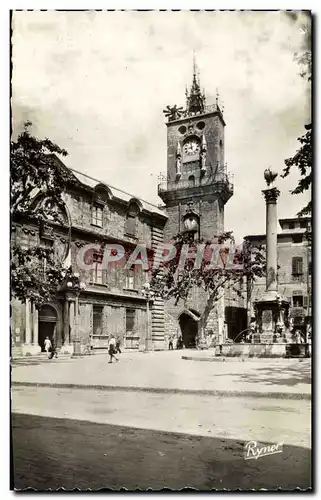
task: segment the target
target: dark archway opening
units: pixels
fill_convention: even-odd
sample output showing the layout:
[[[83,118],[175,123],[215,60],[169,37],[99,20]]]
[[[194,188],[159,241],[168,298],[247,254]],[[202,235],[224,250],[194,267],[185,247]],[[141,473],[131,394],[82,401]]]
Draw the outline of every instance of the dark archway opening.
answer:
[[[52,306],[47,305],[40,307],[39,313],[38,342],[41,348],[41,351],[44,352],[44,341],[46,337],[50,337],[49,338],[52,344],[55,344],[55,338],[57,318],[57,314],[55,309]]]
[[[236,342],[241,342],[247,332],[247,309],[239,307],[225,306],[225,322],[227,325],[227,334],[228,338]]]
[[[182,313],[179,319],[180,328],[181,330],[183,343],[186,348],[196,348],[196,339],[198,332],[198,322],[189,315],[185,313]]]

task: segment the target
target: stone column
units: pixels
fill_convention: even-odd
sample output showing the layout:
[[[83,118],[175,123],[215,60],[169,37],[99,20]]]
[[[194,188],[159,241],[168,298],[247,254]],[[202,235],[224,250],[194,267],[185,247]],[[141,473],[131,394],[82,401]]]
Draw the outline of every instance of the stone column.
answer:
[[[266,203],[266,263],[267,267],[266,282],[266,292],[277,292],[277,199],[281,192],[275,187],[263,191]]]
[[[25,304],[25,344],[29,345],[30,343],[31,345],[31,322],[30,324],[31,316],[31,305],[29,299],[26,299]]]
[[[70,335],[69,342],[72,343],[74,339],[75,335],[75,305],[74,301],[70,301],[69,304],[69,319],[70,331]]]
[[[64,321],[63,330],[63,340],[62,344],[69,344],[70,340],[69,339],[69,303],[66,297],[64,302],[64,306],[63,323]]]
[[[33,309],[33,343],[36,347],[37,346],[39,345],[38,330],[38,308],[37,310],[34,304]]]
[[[22,355],[33,355],[37,354],[42,350],[38,344],[38,310],[37,312],[34,305],[32,311],[30,300],[26,298],[25,305],[25,340],[22,346]]]
[[[257,331],[252,338],[252,342],[267,344],[280,343],[284,340],[281,332],[284,328],[284,319],[287,314],[288,308],[288,301],[278,293],[277,272],[277,200],[280,194],[279,190],[275,187],[271,187],[262,191],[266,202],[266,287],[265,291],[259,300],[255,303]],[[268,185],[278,176],[269,170],[265,170],[265,178]],[[282,351],[283,355],[286,352]]]

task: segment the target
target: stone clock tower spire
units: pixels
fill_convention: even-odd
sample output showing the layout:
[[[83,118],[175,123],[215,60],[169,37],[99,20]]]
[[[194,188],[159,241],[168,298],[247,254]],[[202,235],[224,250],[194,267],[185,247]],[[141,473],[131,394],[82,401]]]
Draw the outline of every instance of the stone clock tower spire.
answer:
[[[191,224],[186,222],[194,217],[193,231],[199,236],[208,239],[224,231],[224,206],[234,192],[231,178],[227,173],[224,158],[224,135],[225,123],[222,111],[216,99],[215,104],[206,105],[205,92],[201,92],[200,79],[197,73],[196,64],[194,58],[192,82],[190,88],[186,90],[186,109],[176,106],[168,106],[164,112],[167,119],[167,180],[159,184],[158,193],[165,205],[167,214],[169,218],[165,231],[166,238],[170,239],[179,232],[190,230]],[[190,210],[190,202],[193,202],[193,211]]]
[[[224,136],[225,122],[218,100],[213,104],[207,104],[205,94],[201,89],[200,80],[194,59],[192,82],[190,88],[186,90],[186,108],[176,106],[167,106],[164,112],[167,119],[167,172],[166,179],[158,185],[158,193],[165,205],[164,209],[168,217],[164,232],[165,242],[169,242],[179,233],[187,233],[195,239],[202,238],[209,241],[224,231],[224,206],[233,194],[233,185],[230,177],[227,173],[224,156]],[[185,301],[169,301],[164,303],[166,333],[181,336],[183,343],[186,347],[195,347],[201,316],[205,310],[208,298],[207,292],[195,286]],[[224,341],[224,296],[210,310],[205,335],[212,335],[214,331],[218,342]]]

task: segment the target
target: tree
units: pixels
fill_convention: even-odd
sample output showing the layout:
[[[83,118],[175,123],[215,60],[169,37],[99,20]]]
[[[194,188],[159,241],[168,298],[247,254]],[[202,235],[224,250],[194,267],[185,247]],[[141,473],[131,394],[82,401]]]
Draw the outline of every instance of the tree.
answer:
[[[65,275],[62,264],[56,261],[52,248],[44,248],[37,243],[37,238],[32,238],[27,248],[21,246],[19,240],[14,238],[14,231],[16,224],[29,222],[41,229],[47,224],[63,224],[59,210],[63,205],[62,194],[67,183],[72,181],[70,173],[58,159],[56,155],[66,156],[67,152],[46,138],[42,140],[36,138],[30,134],[31,122],[25,122],[23,131],[18,137],[16,141],[11,141],[10,168],[11,194],[11,204],[10,209],[12,225],[11,266],[11,288],[13,296],[23,301],[28,298],[38,305],[54,296]],[[37,203],[41,196],[46,199],[44,203]]]
[[[207,297],[204,311],[200,318],[198,337],[198,342],[203,339],[210,313],[228,288],[234,290],[238,296],[242,297],[241,289],[245,278],[251,280],[265,275],[265,257],[259,248],[244,246],[234,251],[232,260],[230,253],[234,246],[234,238],[232,232],[226,232],[207,242],[203,239],[195,240],[188,235],[180,234],[175,237],[172,243],[176,250],[175,257],[152,272],[151,287],[155,294],[166,300],[174,298],[176,306],[180,299],[186,302],[191,291],[195,287],[203,289]],[[196,265],[198,250],[202,255],[201,265]],[[188,250],[188,256],[182,266],[181,256]],[[215,262],[214,266],[209,264]]]
[[[286,159],[285,162],[286,167],[283,170],[283,174],[281,177],[285,178],[289,175],[292,167],[297,167],[300,173],[301,177],[295,189],[291,191],[291,194],[299,194],[311,189],[312,177],[312,123],[305,125],[306,133],[297,139],[301,143],[301,147],[296,152],[294,156]],[[312,78],[312,55],[310,50],[306,50],[300,54],[295,54],[295,59],[302,69],[301,68],[300,76],[307,79],[309,83]],[[297,215],[300,216],[310,215],[312,211],[312,201],[310,200],[307,205],[300,210]],[[310,46],[311,38],[309,30],[306,30],[307,38],[307,45]]]

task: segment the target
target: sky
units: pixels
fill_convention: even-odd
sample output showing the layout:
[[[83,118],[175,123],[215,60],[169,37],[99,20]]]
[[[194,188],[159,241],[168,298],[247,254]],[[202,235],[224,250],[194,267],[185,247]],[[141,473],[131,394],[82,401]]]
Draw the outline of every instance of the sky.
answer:
[[[247,234],[262,234],[265,230],[265,203],[261,190],[265,188],[263,173],[267,166],[280,173],[284,167],[284,159],[293,155],[299,146],[297,138],[305,132],[304,125],[310,121],[310,88],[308,82],[299,76],[300,69],[293,56],[308,48],[309,19],[304,13],[266,12],[188,12],[85,11],[81,12],[25,11],[13,13],[12,54],[12,104],[13,138],[21,131],[23,122],[30,120],[33,124],[33,133],[39,137],[48,137],[70,153],[64,160],[66,165],[156,204],[162,203],[157,194],[158,175],[166,172],[166,126],[162,111],[166,105],[185,105],[185,86],[192,83],[193,50],[199,67],[201,85],[205,90],[208,105],[214,103],[217,89],[224,107],[225,128],[225,156],[229,170],[234,176],[234,194],[225,207],[225,230],[233,230],[238,241]],[[310,194],[292,195],[288,192],[296,186],[298,175],[294,172],[287,179],[278,178],[277,185],[281,192],[278,205],[278,218],[293,217],[305,204]]]

